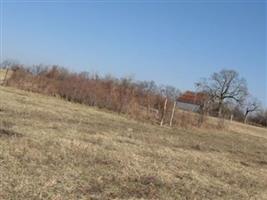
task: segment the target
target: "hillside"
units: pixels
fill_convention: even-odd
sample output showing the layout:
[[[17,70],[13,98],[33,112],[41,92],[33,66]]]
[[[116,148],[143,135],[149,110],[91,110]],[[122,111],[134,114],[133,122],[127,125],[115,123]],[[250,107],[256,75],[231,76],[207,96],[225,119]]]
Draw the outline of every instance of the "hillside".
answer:
[[[68,102],[56,98],[30,93],[7,87],[0,87],[0,199],[267,199],[267,130],[235,123],[230,124],[227,130],[198,129],[191,130],[163,127],[137,122],[118,115],[82,105]]]

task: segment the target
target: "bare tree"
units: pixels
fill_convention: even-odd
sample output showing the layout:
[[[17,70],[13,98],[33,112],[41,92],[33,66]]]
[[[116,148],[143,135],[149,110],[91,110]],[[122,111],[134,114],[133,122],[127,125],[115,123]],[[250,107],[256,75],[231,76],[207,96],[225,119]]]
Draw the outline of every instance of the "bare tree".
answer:
[[[260,108],[260,102],[255,98],[251,97],[247,99],[244,104],[245,109],[244,118],[244,123],[247,123],[248,115],[253,112],[258,111]]]
[[[143,101],[145,104],[147,112],[148,117],[151,110],[151,106],[153,109],[153,105],[151,105],[153,101],[154,97],[152,94],[155,94],[157,90],[157,86],[154,81],[142,81],[144,82],[140,82],[139,85],[140,88],[143,92],[142,96],[144,96],[144,101]]]
[[[5,69],[6,69],[10,68],[14,66],[18,66],[19,64],[19,62],[13,59],[6,59],[8,60],[4,60],[1,64],[0,62],[0,68]]]
[[[239,75],[236,71],[232,70],[221,70],[220,72],[212,74],[210,78],[207,80],[205,79],[195,85],[204,92],[208,93],[210,97],[213,102],[218,104],[218,116],[221,117],[222,115],[222,110],[225,102],[228,101],[234,101],[240,103],[244,100],[248,92],[247,85],[245,79],[239,77]]]
[[[252,121],[252,122],[257,124],[260,125],[267,127],[267,109],[265,110],[262,108],[260,108],[256,114],[251,117],[250,116],[250,121]]]

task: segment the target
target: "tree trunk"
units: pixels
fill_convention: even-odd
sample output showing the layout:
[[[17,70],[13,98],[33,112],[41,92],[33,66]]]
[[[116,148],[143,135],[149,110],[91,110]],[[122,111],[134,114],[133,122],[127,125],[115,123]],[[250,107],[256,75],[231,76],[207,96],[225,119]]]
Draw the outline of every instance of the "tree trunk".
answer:
[[[219,106],[218,110],[219,108],[218,113],[218,117],[221,118],[222,116],[222,105],[223,105],[221,101],[219,102]]]
[[[167,105],[167,98],[166,98],[164,103],[164,107],[161,120],[160,125],[161,126],[163,126],[165,114]]]
[[[244,123],[246,124],[247,123],[248,113],[250,112],[246,112],[245,114]]]
[[[175,111],[176,105],[176,101],[175,99],[173,106],[171,117],[170,122],[170,126],[172,126],[173,119]]]

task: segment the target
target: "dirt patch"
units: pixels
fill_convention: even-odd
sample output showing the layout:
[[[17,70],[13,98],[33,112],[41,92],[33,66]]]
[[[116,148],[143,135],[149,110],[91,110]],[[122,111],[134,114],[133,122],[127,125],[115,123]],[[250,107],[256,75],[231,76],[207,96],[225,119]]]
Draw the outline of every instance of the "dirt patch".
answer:
[[[4,129],[0,129],[0,137],[22,137],[22,134],[16,132],[11,130]]]

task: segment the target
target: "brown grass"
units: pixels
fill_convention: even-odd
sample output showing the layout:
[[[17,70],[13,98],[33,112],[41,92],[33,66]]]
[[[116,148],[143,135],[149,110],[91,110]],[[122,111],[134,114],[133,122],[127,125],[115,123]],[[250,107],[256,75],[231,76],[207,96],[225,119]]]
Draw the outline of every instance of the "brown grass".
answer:
[[[0,69],[0,84],[2,84],[5,78],[8,79],[11,77],[12,73],[11,69],[10,71],[9,69],[8,74],[6,69]]]
[[[261,128],[246,126],[236,123],[229,124],[228,130],[199,129],[182,129],[161,127],[138,122],[112,113],[103,112],[94,108],[68,102],[55,98],[4,87],[0,87],[0,199],[267,199],[267,130]]]

